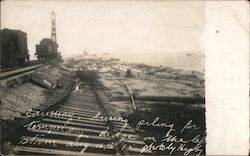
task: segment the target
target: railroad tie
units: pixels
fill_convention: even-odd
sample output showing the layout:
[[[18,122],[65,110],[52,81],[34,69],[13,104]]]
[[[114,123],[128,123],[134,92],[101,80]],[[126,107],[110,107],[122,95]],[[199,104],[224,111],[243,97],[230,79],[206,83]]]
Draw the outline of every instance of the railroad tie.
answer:
[[[109,117],[102,102],[107,102],[102,92],[96,92],[90,88],[85,91],[84,95],[72,92],[67,101],[61,104],[56,108],[47,112],[42,111],[47,109],[44,104],[32,109],[29,113],[23,114],[20,119],[31,118],[30,122],[25,124],[20,131],[18,138],[14,138],[10,141],[16,154],[33,155],[37,154],[54,155],[87,155],[91,156],[102,155],[122,155],[127,154],[131,155],[136,154],[136,155],[141,154],[140,150],[145,144],[136,133],[135,129],[126,124],[126,126],[123,122],[117,121],[118,122],[104,120],[105,117]],[[152,151],[144,151],[143,155],[146,154],[152,154]]]

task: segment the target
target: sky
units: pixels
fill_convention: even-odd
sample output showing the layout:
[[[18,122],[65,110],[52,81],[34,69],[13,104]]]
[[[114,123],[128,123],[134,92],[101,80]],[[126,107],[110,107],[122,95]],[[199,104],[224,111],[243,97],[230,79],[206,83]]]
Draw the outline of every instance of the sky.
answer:
[[[3,0],[1,6],[1,28],[19,29],[27,33],[28,37],[28,46],[31,57],[34,57],[35,49],[35,45],[39,43],[42,38],[49,38],[51,34],[51,12],[55,10],[56,17],[57,41],[59,45],[59,49],[63,56],[82,54],[84,50],[95,53],[132,53],[142,55],[146,53],[160,53],[182,55],[187,53],[200,54],[204,51],[203,41],[204,19],[204,2],[200,1],[68,1],[64,0],[52,1],[26,0],[28,1]]]

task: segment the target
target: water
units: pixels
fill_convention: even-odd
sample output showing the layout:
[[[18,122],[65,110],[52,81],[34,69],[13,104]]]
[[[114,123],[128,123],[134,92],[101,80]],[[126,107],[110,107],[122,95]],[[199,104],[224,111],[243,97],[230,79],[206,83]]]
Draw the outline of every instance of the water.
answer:
[[[189,55],[184,54],[184,55],[169,54],[159,53],[146,53],[142,54],[124,53],[114,53],[109,55],[112,57],[118,58],[122,61],[124,61],[130,63],[142,63],[150,65],[159,66],[161,65],[166,66],[172,67],[176,69],[190,70],[202,72],[204,71],[204,62],[205,64],[204,58],[201,54]]]
[[[196,54],[188,55],[185,54],[187,53],[182,54],[166,53],[140,53],[142,54],[134,53],[111,53],[97,54],[95,55],[100,56],[108,58],[118,58],[122,61],[129,63],[143,63],[148,65],[159,66],[161,65],[171,67],[176,69],[189,70],[193,71],[204,72],[204,68],[205,60],[204,55],[201,53],[197,53],[196,51]],[[91,55],[95,53],[89,53]],[[64,58],[67,56],[63,56]]]

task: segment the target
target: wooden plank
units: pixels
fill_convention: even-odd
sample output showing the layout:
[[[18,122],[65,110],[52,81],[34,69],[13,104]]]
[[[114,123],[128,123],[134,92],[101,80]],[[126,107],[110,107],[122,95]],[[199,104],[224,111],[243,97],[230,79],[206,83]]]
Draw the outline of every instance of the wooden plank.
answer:
[[[69,106],[64,106],[66,105],[62,106],[61,108],[73,110],[80,111],[84,110],[82,111],[84,111],[96,113],[100,112],[100,109],[89,109],[85,107],[79,108],[81,107]]]
[[[78,113],[74,113],[74,117],[85,117],[89,118],[93,117],[93,114],[88,114]],[[69,112],[65,110],[66,111],[62,110],[61,111],[65,112]],[[101,113],[101,115],[102,115],[102,114]]]
[[[86,143],[87,145],[88,143],[88,148],[96,148],[98,145],[98,143],[81,142],[77,141],[72,141],[67,140],[55,139],[52,138],[52,139],[37,137],[34,139],[34,137],[28,136],[22,136],[21,139],[29,139],[29,140],[33,139],[32,141],[41,142],[52,142],[52,140],[53,140],[55,144],[59,144],[66,145],[71,143],[74,142],[75,145],[78,145],[76,144],[80,145],[80,144],[82,145]],[[111,150],[111,149],[115,149],[114,145],[112,146],[108,146],[107,144],[103,144],[103,148]]]
[[[63,104],[62,107],[66,106],[71,107],[84,108],[94,109],[95,111],[95,109],[98,110],[100,109],[99,105],[79,105],[75,104],[71,103],[73,104]]]
[[[61,106],[71,106],[80,107],[84,107],[97,108],[99,109],[99,105],[97,103],[87,104],[79,104],[75,103],[71,102],[73,103],[65,103]]]
[[[52,130],[49,134],[48,131],[49,130],[35,129],[31,131],[33,132],[40,133],[48,135],[51,135],[53,137],[53,135],[57,135],[64,136],[73,137],[74,139],[78,137],[79,137],[80,134],[68,133],[53,131]],[[112,139],[108,137],[102,137],[94,135],[86,134],[82,134],[82,137],[81,138],[85,140],[91,141],[92,140],[96,140],[101,143],[103,141],[112,141]],[[53,139],[55,138],[51,138]],[[84,137],[85,136],[87,137]]]
[[[144,141],[138,140],[124,140],[125,143],[134,144],[139,144],[144,145],[146,143]]]
[[[35,153],[48,154],[60,155],[75,156],[109,156],[112,154],[108,155],[110,154],[93,153],[86,153],[76,152],[64,150],[58,150],[52,149],[40,148],[28,147],[16,146],[15,145],[14,150],[18,151],[29,152]]]
[[[137,134],[136,133],[134,130],[130,129],[125,129],[124,128],[123,133],[133,134]],[[119,131],[119,127],[117,130]]]
[[[74,114],[71,118],[75,121],[79,121],[77,120],[81,121],[83,120],[86,121],[92,121],[92,120],[89,119],[93,116],[80,116],[76,114]],[[47,118],[56,118],[64,120],[67,119],[68,121],[69,117],[64,117],[58,116],[56,117],[52,116]],[[105,121],[93,121],[93,123],[93,124],[98,123],[102,123]]]
[[[75,102],[82,102],[80,103],[85,102],[92,102],[90,103],[95,102],[96,102],[96,98],[95,97],[93,98],[85,98],[87,97],[75,98],[69,97],[68,101]]]
[[[117,128],[121,128],[124,127],[125,123],[120,122],[120,123],[115,122],[114,124]],[[126,126],[126,128],[133,129],[128,123]]]
[[[87,123],[95,125],[107,125],[107,123],[105,122],[98,122],[92,121],[89,119],[90,120],[85,120],[80,118],[80,119],[75,118],[71,118],[73,119],[69,121],[72,122],[76,122],[83,123]],[[69,118],[59,117],[43,117],[46,119],[53,119],[60,120],[65,122],[69,120]]]
[[[94,116],[92,115],[86,115],[88,114],[82,115],[78,114],[74,114],[72,117],[73,120],[76,121],[87,120],[88,122],[88,120],[92,121],[92,120],[89,119]],[[47,118],[55,118],[64,120],[67,119],[68,121],[69,117],[55,116],[57,117],[53,116],[49,117],[51,116],[47,116]],[[29,118],[25,115],[27,114],[21,114],[20,118]],[[95,123],[102,123],[105,121],[94,121],[92,122]]]
[[[144,150],[144,152],[143,153],[139,152],[141,151],[141,148],[137,148],[133,147],[131,148],[125,148],[129,151],[127,152],[134,154],[132,155],[146,154],[152,154],[152,151],[150,150]]]
[[[82,110],[78,111],[64,108],[59,108],[58,110],[64,111],[67,112],[73,113],[77,115],[85,115],[94,116],[99,112],[93,113],[94,112],[89,112]]]
[[[90,103],[78,103],[72,102],[70,103],[65,103],[61,106],[72,106],[83,107],[98,108],[99,110],[99,106],[96,102]]]
[[[74,122],[70,121],[68,125],[78,126],[82,127],[86,127],[96,129],[106,129],[107,127],[108,126],[98,125],[83,123]],[[54,119],[49,119],[43,118],[42,121],[50,122],[59,124],[63,124],[64,126],[65,122],[65,121],[58,120]]]
[[[63,125],[62,127],[66,129],[71,129],[76,131],[80,131],[84,132],[84,134],[89,132],[94,133],[98,133],[98,134],[102,132],[102,130],[93,129],[83,128],[76,127],[72,126],[67,126],[69,125],[65,126]],[[45,125],[53,127],[60,126],[56,124],[51,124],[39,122],[38,124],[44,126]]]

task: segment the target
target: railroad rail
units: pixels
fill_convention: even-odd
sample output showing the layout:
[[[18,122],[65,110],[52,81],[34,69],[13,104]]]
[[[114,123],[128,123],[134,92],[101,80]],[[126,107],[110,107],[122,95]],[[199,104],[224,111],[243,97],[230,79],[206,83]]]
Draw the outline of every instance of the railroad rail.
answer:
[[[0,73],[8,72],[11,71],[23,68],[26,68],[27,67],[36,65],[48,62],[47,60],[32,60],[28,61],[23,64],[19,66],[12,67],[6,68],[0,68]]]
[[[133,105],[134,110],[138,109],[136,107],[136,106],[135,102],[134,97],[130,89],[126,83],[124,81],[120,80],[124,85],[129,94],[131,102]]]
[[[37,69],[38,68],[39,68],[45,65],[46,64],[37,64],[39,65],[34,65],[22,68],[20,68],[4,72],[0,73],[0,80],[6,79],[12,77],[27,73],[29,72],[29,73]]]
[[[22,118],[26,119],[27,118],[32,119],[19,130],[17,136],[13,136],[12,138],[8,139],[12,148],[12,151],[19,155],[27,155],[29,154],[34,155],[38,154],[53,155],[98,155],[132,155],[134,154],[139,155],[152,154],[152,151],[144,151],[144,153],[140,153],[140,150],[145,144],[136,133],[136,130],[129,125],[128,120],[120,116],[110,116],[109,112],[106,109],[104,104],[107,100],[104,94],[101,90],[93,89],[94,87],[86,86],[83,93],[72,91],[65,101],[50,109],[44,104],[30,110],[23,114]],[[45,112],[44,110],[50,110]]]

